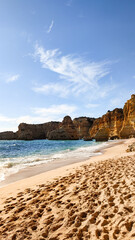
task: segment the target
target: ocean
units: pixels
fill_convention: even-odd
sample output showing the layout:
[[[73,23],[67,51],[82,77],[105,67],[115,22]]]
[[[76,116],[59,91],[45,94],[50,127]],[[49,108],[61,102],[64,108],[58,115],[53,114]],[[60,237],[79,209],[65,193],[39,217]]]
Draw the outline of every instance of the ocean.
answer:
[[[16,173],[21,169],[25,168],[29,166],[34,166],[40,164],[45,163],[59,159],[62,161],[62,159],[69,159],[69,158],[77,161],[77,159],[80,160],[80,159],[84,160],[89,158],[90,157],[101,153],[99,152],[95,153],[95,151],[108,144],[104,142],[104,143],[92,141],[74,140],[65,140],[67,141],[59,140],[55,141],[43,140],[25,141],[11,140],[9,141],[0,141],[0,182],[4,180],[10,175]]]

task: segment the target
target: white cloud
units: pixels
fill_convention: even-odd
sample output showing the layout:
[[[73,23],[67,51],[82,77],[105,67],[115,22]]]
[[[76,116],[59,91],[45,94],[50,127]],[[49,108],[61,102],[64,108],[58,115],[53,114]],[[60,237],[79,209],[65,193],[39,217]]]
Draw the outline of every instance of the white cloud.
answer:
[[[62,56],[62,53],[57,49],[50,50],[46,50],[42,47],[38,45],[35,46],[35,51],[34,55],[35,59],[39,59],[39,60],[42,65],[42,67],[50,70],[58,74],[60,79],[59,82],[59,86],[57,83],[57,87],[60,86],[61,91],[61,93],[63,88],[67,89],[66,94],[71,93],[77,95],[87,92],[91,92],[96,89],[99,89],[99,80],[109,74],[109,70],[108,67],[109,63],[108,61],[96,62],[88,62],[80,58],[73,55],[68,55]],[[54,87],[56,91],[56,85],[51,83],[52,84],[47,84],[44,92],[48,91],[46,89],[47,86],[47,89],[52,89],[55,93],[54,89]],[[41,88],[39,89],[34,89],[37,91],[41,92]]]
[[[6,82],[13,82],[19,79],[20,75],[18,74],[14,75],[13,75],[7,78]]]
[[[54,23],[54,21],[52,20],[50,25],[47,31],[47,33],[50,33],[52,30]]]
[[[77,107],[73,105],[62,104],[60,105],[53,105],[49,108],[33,108],[33,112],[36,114],[40,115],[41,116],[49,116],[47,115],[52,116],[69,115],[73,113],[74,113],[77,108]]]
[[[50,95],[54,94],[58,94],[59,96],[64,98],[67,97],[68,93],[69,95],[69,90],[66,86],[56,83],[52,83],[50,84],[46,84],[40,87],[35,87],[32,89],[36,92],[46,94],[50,94]]]
[[[20,75],[19,74],[11,75],[12,74],[0,72],[0,80],[6,82],[6,83],[13,82],[19,79],[20,77]]]

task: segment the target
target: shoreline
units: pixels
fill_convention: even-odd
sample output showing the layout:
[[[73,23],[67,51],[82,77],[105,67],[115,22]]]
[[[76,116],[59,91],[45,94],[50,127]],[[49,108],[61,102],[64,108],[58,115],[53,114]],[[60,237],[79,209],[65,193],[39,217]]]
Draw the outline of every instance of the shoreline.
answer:
[[[128,146],[128,145],[135,141],[134,137],[133,139],[130,139],[118,140],[115,142],[110,142],[110,144],[100,150],[102,154],[94,156],[84,161],[77,162],[55,168],[27,178],[25,177],[22,179],[9,183],[5,181],[4,180],[2,184],[0,184],[0,203],[2,203],[4,198],[5,199],[6,199],[8,195],[14,196],[18,193],[17,192],[25,190],[27,188],[34,188],[38,185],[45,183],[51,182],[60,177],[62,177],[71,174],[82,167],[83,165],[88,164],[95,163],[106,160],[112,158],[117,158],[123,156],[127,156],[131,155],[131,157],[134,153],[135,152],[127,153],[126,150]],[[16,179],[16,174],[11,177],[15,177],[15,181]]]
[[[0,203],[1,223],[0,240],[10,239],[14,240],[27,239],[35,240],[40,239],[56,240],[71,239],[75,240],[88,239],[96,240],[100,239],[104,240],[119,239],[119,240],[134,239],[135,235],[135,192],[135,152],[126,152],[129,145],[135,142],[135,139],[130,139],[115,143],[102,150],[103,154],[93,157],[86,161],[72,164],[43,173],[32,177],[26,178],[10,184],[0,189]]]
[[[0,188],[21,180],[39,175],[40,174],[44,173],[60,168],[68,166],[73,164],[80,163],[87,161],[90,159],[99,155],[102,155],[106,149],[114,146],[118,144],[121,144],[125,141],[123,140],[112,140],[114,141],[102,142],[106,144],[105,146],[100,146],[100,144],[98,149],[93,151],[92,156],[85,158],[78,158],[74,159],[71,157],[69,158],[57,159],[50,161],[46,162],[48,163],[43,163],[32,166],[28,166],[19,170],[17,173],[14,173],[8,176],[4,180],[0,182]]]

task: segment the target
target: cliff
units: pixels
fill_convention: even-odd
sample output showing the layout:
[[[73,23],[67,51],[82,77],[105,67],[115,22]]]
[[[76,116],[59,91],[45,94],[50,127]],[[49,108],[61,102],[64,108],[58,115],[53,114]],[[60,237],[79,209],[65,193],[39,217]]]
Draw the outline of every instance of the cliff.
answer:
[[[1,132],[0,135],[0,140],[15,140],[17,137],[16,133],[15,133],[11,131],[7,131],[5,132]]]
[[[123,109],[124,117],[124,119],[122,127],[120,131],[120,138],[124,138],[135,137],[135,94],[133,94],[132,96],[131,94],[131,99],[126,102]]]
[[[56,129],[58,129],[59,125],[59,122],[47,122],[49,123],[39,124],[30,124],[22,123],[18,126],[17,137],[18,140],[27,140],[42,139],[46,139],[49,133],[50,132]]]
[[[73,123],[76,129],[77,133],[79,137],[79,139],[80,139],[84,138],[88,140],[89,138],[90,140],[89,135],[89,130],[93,124],[94,120],[95,120],[94,118],[84,117],[78,117],[80,118],[75,118],[73,121]]]
[[[79,136],[76,128],[70,116],[65,116],[62,122],[62,123],[59,124],[59,129],[57,129],[53,131],[48,134],[48,139],[51,140],[78,140],[79,138]]]
[[[105,141],[109,139],[113,139],[118,138],[122,139],[126,138],[135,137],[135,96],[134,93],[131,97],[131,99],[126,102],[123,109],[119,109],[117,108],[112,111],[109,111],[104,115],[100,118],[96,119],[93,124],[89,131],[90,137],[96,139],[96,141]]]
[[[104,115],[102,117],[95,120],[92,127],[90,129],[89,133],[92,139],[93,138],[97,140],[95,141],[106,141],[109,139],[116,139],[120,138],[120,131],[122,127],[124,117],[123,113],[123,109],[119,109],[117,108],[112,111],[109,111]]]
[[[87,117],[83,117],[75,118],[73,121],[70,116],[65,116],[62,122],[51,122],[40,124],[30,124],[22,123],[18,126],[18,130],[16,133],[12,132],[4,132],[0,133],[0,140],[14,140],[12,139],[23,140],[45,139],[47,138],[51,140],[73,140],[82,139],[89,140],[94,139],[97,141],[106,141],[109,139],[115,139],[124,138],[135,137],[135,97],[134,93],[131,97],[131,99],[126,102],[123,109],[117,108],[112,111],[108,111],[106,114],[101,117],[96,119]]]
[[[42,124],[30,124],[22,123],[18,126],[18,130],[16,133],[10,132],[6,132],[0,133],[0,140],[10,140],[14,139],[23,140],[45,139],[47,138],[51,140],[75,140],[80,139],[85,137],[85,138],[89,139],[88,132],[89,134],[89,129],[92,125],[94,120],[94,118],[90,118],[84,117],[76,118],[72,121],[71,117],[69,116],[64,117],[64,118],[62,122],[50,122]]]

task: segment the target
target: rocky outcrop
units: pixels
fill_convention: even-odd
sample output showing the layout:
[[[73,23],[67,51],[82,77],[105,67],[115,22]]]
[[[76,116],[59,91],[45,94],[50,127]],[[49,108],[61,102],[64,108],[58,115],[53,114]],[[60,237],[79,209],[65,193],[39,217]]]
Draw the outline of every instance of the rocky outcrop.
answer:
[[[135,95],[134,93],[131,97],[131,99],[126,102],[123,109],[124,117],[124,119],[122,127],[120,133],[120,137],[123,138],[135,137]]]
[[[17,137],[18,140],[27,140],[42,139],[46,139],[49,133],[54,130],[59,128],[59,122],[47,122],[49,123],[39,124],[30,124],[22,123],[18,126]]]
[[[129,145],[126,151],[127,152],[134,152],[135,150],[135,142],[134,142],[130,145]]]
[[[90,139],[89,132],[90,127],[92,126],[95,119],[94,118],[84,117],[78,117],[80,118],[75,118],[73,121],[73,123],[77,131],[78,135],[80,139],[85,138],[85,140],[88,139],[86,140]]]
[[[15,135],[17,134],[11,131],[7,131],[5,132],[1,132],[0,135],[0,140],[15,140],[17,136]]]
[[[79,138],[79,136],[76,129],[70,116],[65,116],[62,122],[62,123],[59,124],[59,129],[57,129],[53,131],[48,134],[48,139],[51,140],[78,140]]]
[[[22,123],[20,124],[16,133],[10,132],[6,132],[0,133],[0,140],[14,140],[12,139],[24,140],[45,139],[47,138],[51,140],[72,140],[83,139],[87,141],[89,140],[96,139],[96,141],[106,141],[109,139],[115,139],[124,138],[135,137],[135,96],[134,93],[131,97],[131,99],[126,102],[123,109],[117,108],[112,111],[108,111],[106,114],[101,117],[96,119],[87,117],[82,117],[76,118],[72,121],[70,116],[65,116],[62,122],[50,122],[42,124],[30,124]]]
[[[92,127],[89,132],[92,139],[93,138],[97,140],[95,141],[106,141],[109,139],[113,139],[120,138],[120,131],[122,127],[124,117],[123,112],[123,110],[117,108],[112,111],[109,111],[104,115],[102,117],[95,120]]]

